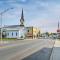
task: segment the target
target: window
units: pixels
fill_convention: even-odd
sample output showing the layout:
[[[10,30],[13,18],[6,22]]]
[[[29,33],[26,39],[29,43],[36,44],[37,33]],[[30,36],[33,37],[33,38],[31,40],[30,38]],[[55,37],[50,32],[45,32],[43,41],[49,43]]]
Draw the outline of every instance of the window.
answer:
[[[13,37],[13,33],[12,31],[12,35]]]
[[[17,37],[17,33],[16,31],[16,35]]]
[[[29,33],[29,30],[28,31]]]

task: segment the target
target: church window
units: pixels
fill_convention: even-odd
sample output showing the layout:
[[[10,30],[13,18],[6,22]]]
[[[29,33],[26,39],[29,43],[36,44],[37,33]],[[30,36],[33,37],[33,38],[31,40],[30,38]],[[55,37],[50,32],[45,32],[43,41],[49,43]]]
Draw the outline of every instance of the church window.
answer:
[[[16,31],[16,35],[17,37],[17,33]]]
[[[13,33],[12,31],[12,35],[13,37]]]

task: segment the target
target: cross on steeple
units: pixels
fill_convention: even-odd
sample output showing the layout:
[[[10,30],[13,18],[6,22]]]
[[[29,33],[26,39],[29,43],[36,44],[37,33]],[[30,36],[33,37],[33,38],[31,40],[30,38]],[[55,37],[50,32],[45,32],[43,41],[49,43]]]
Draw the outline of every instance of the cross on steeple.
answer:
[[[22,9],[22,10],[20,22],[20,26],[24,26],[24,19],[23,8]]]

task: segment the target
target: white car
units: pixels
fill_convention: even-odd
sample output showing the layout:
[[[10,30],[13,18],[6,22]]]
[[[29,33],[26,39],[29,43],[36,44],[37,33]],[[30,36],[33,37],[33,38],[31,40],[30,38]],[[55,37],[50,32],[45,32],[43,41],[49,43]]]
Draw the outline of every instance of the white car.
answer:
[[[20,37],[16,38],[19,40],[24,40],[24,36],[22,36]]]

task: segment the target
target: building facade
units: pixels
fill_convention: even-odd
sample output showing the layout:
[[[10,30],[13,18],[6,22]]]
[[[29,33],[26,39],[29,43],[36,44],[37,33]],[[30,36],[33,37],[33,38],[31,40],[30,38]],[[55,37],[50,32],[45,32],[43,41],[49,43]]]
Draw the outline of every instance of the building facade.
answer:
[[[25,34],[26,38],[33,38],[31,39],[35,38],[38,38],[40,35],[40,30],[35,27],[31,26],[33,27],[26,27],[26,33]]]

